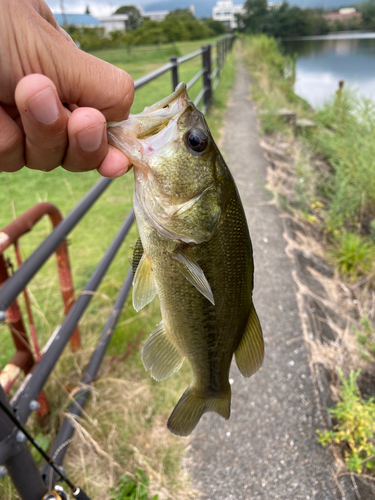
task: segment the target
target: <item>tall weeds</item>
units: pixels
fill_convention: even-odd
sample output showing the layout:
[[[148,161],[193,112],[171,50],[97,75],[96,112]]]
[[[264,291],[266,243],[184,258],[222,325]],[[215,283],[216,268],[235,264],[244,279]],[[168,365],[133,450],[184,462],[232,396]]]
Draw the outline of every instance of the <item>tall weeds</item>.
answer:
[[[261,115],[261,129],[265,134],[280,133],[294,144],[297,155],[294,162],[291,185],[293,191],[290,206],[300,212],[305,219],[316,225],[334,248],[329,255],[336,255],[334,260],[339,271],[343,271],[347,278],[355,279],[364,272],[371,273],[375,267],[371,257],[375,253],[375,103],[349,88],[338,91],[322,107],[314,112],[307,103],[294,94],[295,60],[284,56],[275,40],[264,35],[244,38],[244,56],[253,80],[252,96],[259,104]],[[295,138],[293,127],[281,120],[278,112],[283,107],[295,112],[298,116],[313,119],[317,126],[313,133]],[[353,254],[358,261],[352,266]],[[363,254],[364,261],[359,260]]]

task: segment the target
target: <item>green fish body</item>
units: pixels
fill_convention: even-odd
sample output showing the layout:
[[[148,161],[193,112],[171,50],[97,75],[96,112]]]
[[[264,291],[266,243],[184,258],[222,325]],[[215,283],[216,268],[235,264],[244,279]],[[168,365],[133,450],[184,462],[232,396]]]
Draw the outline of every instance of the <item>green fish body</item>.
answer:
[[[142,258],[137,244],[137,266],[134,278],[133,305],[138,310],[151,301],[157,293],[160,301],[162,320],[143,348],[142,359],[146,370],[151,369],[151,375],[158,380],[167,378],[179,369],[186,357],[192,369],[192,382],[177,404],[168,421],[168,427],[173,433],[186,436],[192,432],[204,412],[213,411],[227,419],[230,415],[231,388],[229,382],[229,372],[233,354],[241,374],[247,378],[257,371],[262,364],[264,349],[261,327],[252,301],[253,279],[253,268],[252,246],[244,212],[235,183],[212,137],[202,114],[188,98],[185,84],[180,84],[171,96],[124,122],[113,124],[109,131],[110,141],[127,154],[133,163],[135,175],[134,207],[143,249]]]

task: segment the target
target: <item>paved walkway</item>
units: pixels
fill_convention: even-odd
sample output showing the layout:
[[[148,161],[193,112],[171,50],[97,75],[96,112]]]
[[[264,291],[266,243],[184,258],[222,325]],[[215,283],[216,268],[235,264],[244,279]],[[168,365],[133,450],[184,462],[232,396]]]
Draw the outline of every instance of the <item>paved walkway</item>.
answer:
[[[331,454],[317,443],[315,431],[321,424],[308,358],[300,323],[290,262],[286,256],[282,222],[276,207],[268,203],[271,197],[265,189],[267,163],[260,148],[256,124],[256,115],[249,97],[250,78],[241,61],[238,61],[236,82],[233,91],[225,128],[223,153],[233,173],[239,189],[247,217],[254,249],[255,267],[255,305],[262,325],[265,338],[266,356],[262,369],[250,379],[242,378],[236,367],[232,366],[232,416],[228,422],[213,413],[205,414],[194,433],[187,466],[192,478],[192,486],[201,492],[201,500],[269,500],[273,499],[294,500],[334,500],[338,498],[333,474],[333,460]]]

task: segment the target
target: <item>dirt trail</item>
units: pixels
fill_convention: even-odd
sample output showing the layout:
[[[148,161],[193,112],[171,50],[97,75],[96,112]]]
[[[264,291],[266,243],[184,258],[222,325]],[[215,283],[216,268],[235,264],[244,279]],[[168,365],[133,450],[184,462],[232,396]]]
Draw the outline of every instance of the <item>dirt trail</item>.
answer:
[[[249,97],[250,77],[239,57],[236,80],[227,116],[223,144],[223,152],[238,185],[248,221],[254,249],[255,271],[255,285],[254,302],[264,331],[266,350],[265,362],[261,370],[250,379],[243,379],[234,364],[232,368],[232,416],[228,422],[213,413],[205,414],[193,435],[187,465],[195,489],[201,492],[200,499],[219,500],[269,500],[273,499],[294,500],[333,500],[340,498],[334,477],[333,456],[316,442],[316,429],[321,428],[321,420],[297,306],[296,289],[292,276],[291,263],[286,254],[282,219],[265,188],[267,163],[259,143],[255,112]]]

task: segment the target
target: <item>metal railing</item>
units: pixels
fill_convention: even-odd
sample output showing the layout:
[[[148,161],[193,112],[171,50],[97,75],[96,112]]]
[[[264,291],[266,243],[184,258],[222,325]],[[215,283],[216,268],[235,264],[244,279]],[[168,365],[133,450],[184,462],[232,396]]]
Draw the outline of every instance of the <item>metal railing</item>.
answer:
[[[172,56],[169,63],[164,65],[152,72],[134,81],[136,90],[167,72],[171,70],[172,78],[172,92],[179,82],[179,73],[178,69],[180,65],[199,56],[202,56],[202,67],[187,84],[187,89],[192,88],[203,76],[203,86],[195,100],[194,103],[198,108],[203,100],[202,112],[206,113],[211,105],[213,93],[219,82],[224,62],[227,55],[231,50],[236,37],[234,35],[225,37],[212,44],[206,45],[194,52],[179,58]],[[216,57],[212,60],[212,50],[216,47]]]
[[[37,400],[49,376],[65,347],[76,331],[73,346],[77,346],[79,341],[77,328],[80,320],[111,263],[134,222],[134,212],[131,210],[80,295],[75,302],[70,289],[69,304],[65,304],[66,317],[59,328],[52,334],[40,358],[34,361],[24,325],[21,333],[26,343],[26,362],[17,367],[23,369],[27,375],[12,400],[8,401],[0,376],[0,401],[15,414],[21,424],[25,424],[31,412],[38,408]],[[17,297],[54,252],[65,252],[64,247],[66,238],[111,183],[113,179],[101,179],[96,184],[64,219],[52,220],[56,215],[56,206],[35,207],[25,214],[33,213],[38,221],[44,214],[49,214],[55,228],[51,233],[30,256],[10,277],[5,273],[0,284],[0,322],[9,321]],[[40,473],[22,434],[10,420],[8,416],[0,410],[0,477],[8,472],[22,500],[40,500],[56,480],[56,474],[46,465]],[[81,415],[90,392],[89,386],[96,376],[132,283],[132,269],[124,277],[124,281],[81,382],[82,389],[76,394],[51,451],[55,463],[60,466],[75,430],[70,419]],[[171,70],[173,91],[179,80],[179,66],[184,63],[198,56],[202,56],[202,67],[187,84],[188,90],[202,78],[203,82],[202,88],[195,100],[197,106],[202,103],[203,112],[207,111],[212,101],[213,92],[219,81],[226,56],[233,46],[234,37],[226,37],[215,43],[216,57],[212,60],[212,45],[207,45],[196,51],[180,58],[172,57],[169,63],[135,81],[135,90]],[[32,227],[31,220],[24,216],[23,224],[29,220],[29,226],[11,233],[17,224],[10,224],[0,232],[0,257],[3,258],[2,251],[11,243],[17,245],[18,238]],[[6,245],[2,242],[7,239]]]

